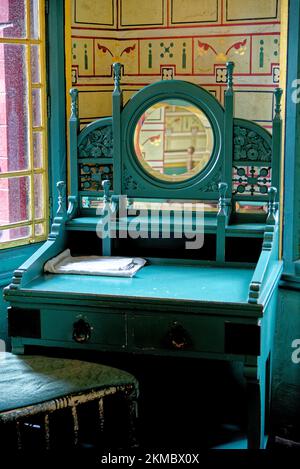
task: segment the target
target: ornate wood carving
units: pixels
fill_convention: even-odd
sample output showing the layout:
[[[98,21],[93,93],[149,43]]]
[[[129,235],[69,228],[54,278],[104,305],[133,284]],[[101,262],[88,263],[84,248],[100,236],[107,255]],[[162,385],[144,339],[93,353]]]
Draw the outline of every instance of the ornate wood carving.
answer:
[[[76,214],[78,209],[78,200],[77,196],[69,196],[68,199],[68,203],[67,216],[68,220],[73,218]]]
[[[95,130],[89,133],[86,137],[80,144],[78,149],[79,151],[78,158],[103,158],[107,157],[112,158],[113,154],[113,143],[112,126],[106,126]]]
[[[222,183],[222,169],[220,168],[218,172],[216,174],[213,179],[211,179],[207,185],[205,187],[201,188],[201,191],[206,192],[218,192],[219,188],[218,186],[221,181]]]
[[[267,166],[237,166],[233,165],[233,194],[248,195],[254,196],[255,195],[267,195],[268,189],[271,185],[271,167]]]
[[[243,161],[252,163],[253,162],[271,162],[272,151],[271,147],[268,143],[263,137],[253,130],[240,126],[234,126],[234,147],[233,160],[243,162]]]
[[[87,163],[79,163],[79,190],[84,191],[97,191],[102,190],[102,181],[109,180],[113,185],[113,165],[111,164]]]
[[[124,177],[125,175],[124,182],[124,186],[125,190],[137,190],[140,185],[140,184],[137,183],[132,176],[128,171],[126,167],[124,165]]]

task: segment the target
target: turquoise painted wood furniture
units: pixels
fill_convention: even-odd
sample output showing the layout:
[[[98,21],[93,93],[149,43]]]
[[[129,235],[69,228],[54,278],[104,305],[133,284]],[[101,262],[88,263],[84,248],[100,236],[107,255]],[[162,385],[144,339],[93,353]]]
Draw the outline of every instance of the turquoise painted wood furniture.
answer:
[[[242,362],[248,391],[248,448],[264,448],[267,440],[272,372],[273,343],[278,284],[283,265],[279,258],[279,228],[278,199],[280,188],[280,145],[281,141],[280,88],[274,91],[275,104],[272,135],[254,122],[234,117],[233,62],[227,64],[227,85],[224,108],[209,92],[193,84],[175,80],[154,83],[139,90],[124,107],[120,84],[121,64],[114,64],[113,116],[96,120],[80,131],[78,115],[77,90],[71,89],[72,109],[70,121],[70,183],[67,209],[64,182],[58,182],[59,207],[47,242],[15,272],[12,282],[5,290],[13,352],[22,354],[27,345],[73,348],[178,357],[194,357]],[[45,274],[42,270],[45,262],[67,248],[75,254],[86,254],[140,256],[147,258],[147,264],[132,278]],[[188,241],[204,232],[204,243],[201,249],[186,249]],[[178,205],[183,204],[191,222],[187,228]],[[165,211],[171,200],[176,202],[170,214]],[[129,236],[127,231],[134,226],[135,235]],[[152,212],[140,212],[152,206]]]
[[[127,408],[127,425],[124,425],[122,441],[123,448],[134,447],[136,443],[135,425],[137,408],[138,384],[135,378],[129,373],[109,366],[77,360],[39,356],[19,356],[8,353],[0,353],[0,432],[2,448],[13,447],[20,449],[26,449],[26,427],[39,425],[43,430],[43,440],[42,449],[53,449],[53,432],[54,420],[59,413],[67,411],[64,421],[70,423],[65,426],[65,431],[70,430],[72,437],[68,439],[68,435],[63,435],[61,445],[65,450],[70,440],[70,446],[78,447],[81,442],[81,413],[86,411],[86,404],[95,404],[90,424],[97,435],[95,439],[95,448],[101,448],[110,447],[114,444],[111,437],[110,441],[105,432],[107,422],[105,418],[106,412],[106,397],[117,395],[121,396]],[[118,432],[118,427],[122,427],[121,417],[114,422],[116,435]]]

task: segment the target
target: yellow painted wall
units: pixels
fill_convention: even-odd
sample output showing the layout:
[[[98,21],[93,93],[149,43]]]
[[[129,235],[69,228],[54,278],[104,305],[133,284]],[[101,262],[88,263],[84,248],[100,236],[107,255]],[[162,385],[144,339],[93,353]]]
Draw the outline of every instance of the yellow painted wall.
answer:
[[[97,117],[111,115],[111,93],[113,88],[112,71],[112,63],[117,60],[123,63],[122,86],[126,100],[141,87],[154,81],[173,78],[187,80],[202,86],[207,89],[223,103],[226,77],[225,64],[227,60],[235,61],[234,80],[236,95],[236,116],[255,120],[267,128],[271,127],[274,88],[279,85],[280,0],[152,0],[148,3],[137,0],[71,0],[72,52],[72,81],[79,91],[80,115],[82,123],[87,123]]]

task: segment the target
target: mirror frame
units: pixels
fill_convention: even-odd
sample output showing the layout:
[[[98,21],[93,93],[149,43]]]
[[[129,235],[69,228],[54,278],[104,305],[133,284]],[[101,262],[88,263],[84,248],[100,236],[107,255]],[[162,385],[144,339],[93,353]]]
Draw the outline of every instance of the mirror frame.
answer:
[[[224,109],[212,94],[196,85],[188,82],[176,80],[160,81],[147,86],[136,93],[125,106],[121,114],[122,152],[122,192],[130,196],[149,197],[190,198],[195,198],[195,194],[199,191],[199,198],[203,192],[207,198],[212,198],[207,187],[218,172],[223,171],[224,137]],[[159,179],[147,172],[141,165],[135,152],[134,143],[134,134],[137,123],[143,113],[154,104],[169,99],[181,99],[199,108],[207,117],[212,127],[214,142],[212,155],[204,169],[186,180],[173,182]],[[128,185],[128,177],[132,183]]]

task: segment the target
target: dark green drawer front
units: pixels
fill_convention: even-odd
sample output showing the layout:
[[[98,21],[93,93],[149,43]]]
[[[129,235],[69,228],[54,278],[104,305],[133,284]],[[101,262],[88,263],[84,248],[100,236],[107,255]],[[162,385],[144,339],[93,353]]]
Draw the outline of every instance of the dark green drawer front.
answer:
[[[41,335],[42,339],[60,341],[66,341],[75,343],[73,336],[74,324],[81,320],[88,324],[91,328],[90,339],[86,343],[93,344],[110,345],[124,347],[126,346],[126,321],[125,314],[121,313],[85,312],[81,313],[77,311],[43,309],[41,312]],[[84,342],[81,344],[84,346]]]
[[[177,350],[184,353],[185,351],[202,352],[224,353],[224,318],[220,317],[177,315],[166,314],[165,316],[157,315],[136,315],[132,317],[129,323],[131,337],[130,338],[133,348],[145,351],[149,350]]]

